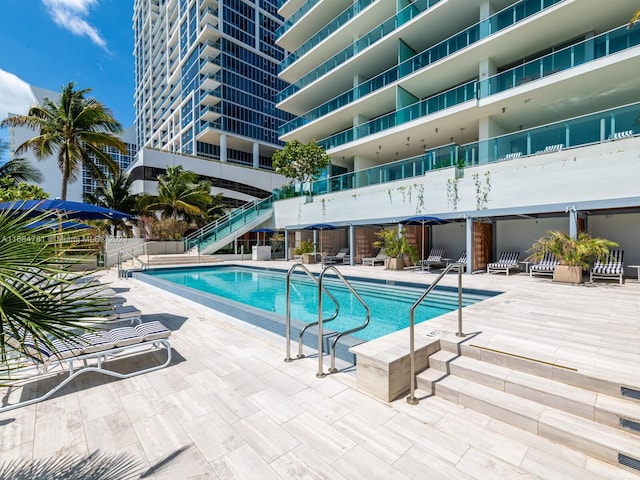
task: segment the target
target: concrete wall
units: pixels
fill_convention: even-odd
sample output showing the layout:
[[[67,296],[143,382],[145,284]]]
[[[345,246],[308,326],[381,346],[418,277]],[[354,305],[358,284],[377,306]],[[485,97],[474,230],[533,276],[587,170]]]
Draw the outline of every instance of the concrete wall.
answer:
[[[181,165],[187,170],[203,175],[234,181],[248,185],[270,192],[288,182],[286,178],[281,175],[266,171],[215,161],[209,161],[194,157],[145,148],[140,151],[136,160],[128,169],[129,173],[133,168],[141,166],[164,168],[168,166]],[[139,193],[143,192],[153,194],[157,193],[157,182],[147,181],[134,181],[132,187],[132,193]],[[225,197],[233,198],[248,202],[256,198],[241,192],[213,187],[212,194],[223,193]]]

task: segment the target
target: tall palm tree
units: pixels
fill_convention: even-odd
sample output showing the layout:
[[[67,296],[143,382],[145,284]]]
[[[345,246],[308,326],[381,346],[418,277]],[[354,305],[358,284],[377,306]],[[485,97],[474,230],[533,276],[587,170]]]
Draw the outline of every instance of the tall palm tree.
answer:
[[[195,173],[184,170],[183,166],[179,165],[167,168],[166,174],[158,176],[158,194],[145,196],[140,199],[139,206],[142,211],[149,213],[160,211],[163,218],[170,218],[174,220],[183,219],[190,222],[206,216],[208,207],[212,200],[210,193],[210,184],[205,181],[198,181]]]
[[[98,185],[93,193],[84,193],[84,199],[85,201],[96,205],[130,214],[137,214],[136,203],[139,196],[130,194],[130,190],[133,180],[130,176],[118,173],[109,177],[105,183]],[[112,233],[115,237],[119,229],[129,235],[130,231],[124,220],[113,220],[112,224],[114,228]]]
[[[0,122],[0,127],[12,127],[21,126],[30,128],[38,132],[36,136],[26,141],[16,148],[16,155],[31,148],[38,161],[55,154],[62,174],[61,199],[66,200],[67,184],[76,180],[83,164],[87,166],[96,178],[103,179],[104,175],[100,167],[104,166],[113,173],[118,172],[118,166],[105,151],[105,147],[112,147],[123,153],[127,152],[126,146],[116,135],[122,132],[122,127],[113,117],[110,110],[93,98],[86,96],[92,89],[75,90],[75,82],[71,82],[62,88],[61,96],[54,102],[46,97],[41,105],[36,105],[30,108],[27,115],[20,115],[9,117]]]

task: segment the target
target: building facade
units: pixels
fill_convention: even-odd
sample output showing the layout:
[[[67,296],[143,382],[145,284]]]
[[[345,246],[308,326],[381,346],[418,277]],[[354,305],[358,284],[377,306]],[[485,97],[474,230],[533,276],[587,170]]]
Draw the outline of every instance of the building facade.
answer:
[[[172,152],[206,160],[244,166],[271,173],[271,155],[282,146],[277,136],[279,127],[291,119],[291,115],[275,108],[275,95],[287,85],[277,75],[277,66],[284,56],[283,50],[275,44],[275,31],[282,21],[277,12],[277,2],[269,0],[232,0],[221,2],[214,0],[135,0],[133,22],[134,35],[136,127],[139,147]]]
[[[289,53],[279,66],[281,79],[291,84],[279,93],[276,106],[296,116],[279,130],[281,141],[316,139],[331,155],[332,177],[313,184],[314,201],[285,192],[274,206],[277,226],[293,230],[315,222],[333,222],[351,230],[350,243],[362,256],[369,255],[366,225],[392,224],[414,214],[428,214],[448,219],[452,223],[430,229],[427,245],[445,246],[450,256],[467,249],[472,269],[481,269],[502,250],[525,250],[548,229],[582,230],[617,241],[627,251],[627,263],[640,262],[640,251],[631,240],[640,233],[637,156],[640,145],[640,92],[634,72],[640,63],[640,26],[628,26],[635,9],[626,0],[490,0],[357,0],[286,0],[278,11],[286,20],[278,31],[277,43]]]

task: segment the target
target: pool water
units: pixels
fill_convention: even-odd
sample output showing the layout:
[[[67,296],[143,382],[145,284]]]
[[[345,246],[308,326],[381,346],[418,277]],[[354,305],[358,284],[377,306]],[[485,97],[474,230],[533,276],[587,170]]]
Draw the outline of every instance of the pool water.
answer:
[[[286,317],[286,272],[274,270],[233,266],[161,269],[144,272],[158,278]],[[371,309],[371,321],[366,328],[351,335],[365,341],[377,338],[409,326],[410,307],[424,292],[427,286],[382,282],[348,278],[349,282]],[[339,314],[335,319],[324,324],[325,331],[345,331],[363,324],[366,318],[366,310],[345,285],[334,277],[324,276],[323,285],[335,298],[339,305]],[[297,273],[292,275],[291,286],[291,318],[307,323],[318,322],[318,286],[307,275]],[[415,311],[416,324],[458,309],[457,289],[449,289],[436,287]],[[499,292],[465,291],[463,295],[463,307],[494,295]],[[323,294],[323,318],[329,318],[335,312],[335,305],[330,296]]]

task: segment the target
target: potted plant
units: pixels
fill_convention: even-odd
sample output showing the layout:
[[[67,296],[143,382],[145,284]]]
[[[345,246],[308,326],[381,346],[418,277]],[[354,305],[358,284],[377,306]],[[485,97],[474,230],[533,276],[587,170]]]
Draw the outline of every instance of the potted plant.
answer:
[[[299,247],[294,248],[294,255],[301,255],[303,263],[309,264],[311,263],[315,263],[314,244],[312,240],[307,240],[301,242]]]
[[[546,235],[535,242],[528,251],[533,253],[527,259],[536,262],[540,262],[547,251],[558,259],[559,263],[554,269],[553,282],[582,283],[582,273],[584,269],[588,269],[596,258],[606,258],[609,254],[609,248],[620,246],[615,242],[601,238],[591,237],[587,232],[580,232],[575,239],[563,232],[555,231],[548,231]]]
[[[375,234],[380,239],[374,243],[374,246],[384,250],[387,257],[385,261],[385,268],[392,270],[402,270],[409,261],[409,265],[417,260],[417,253],[416,248],[407,242],[404,231],[399,232],[395,229],[383,229]]]

